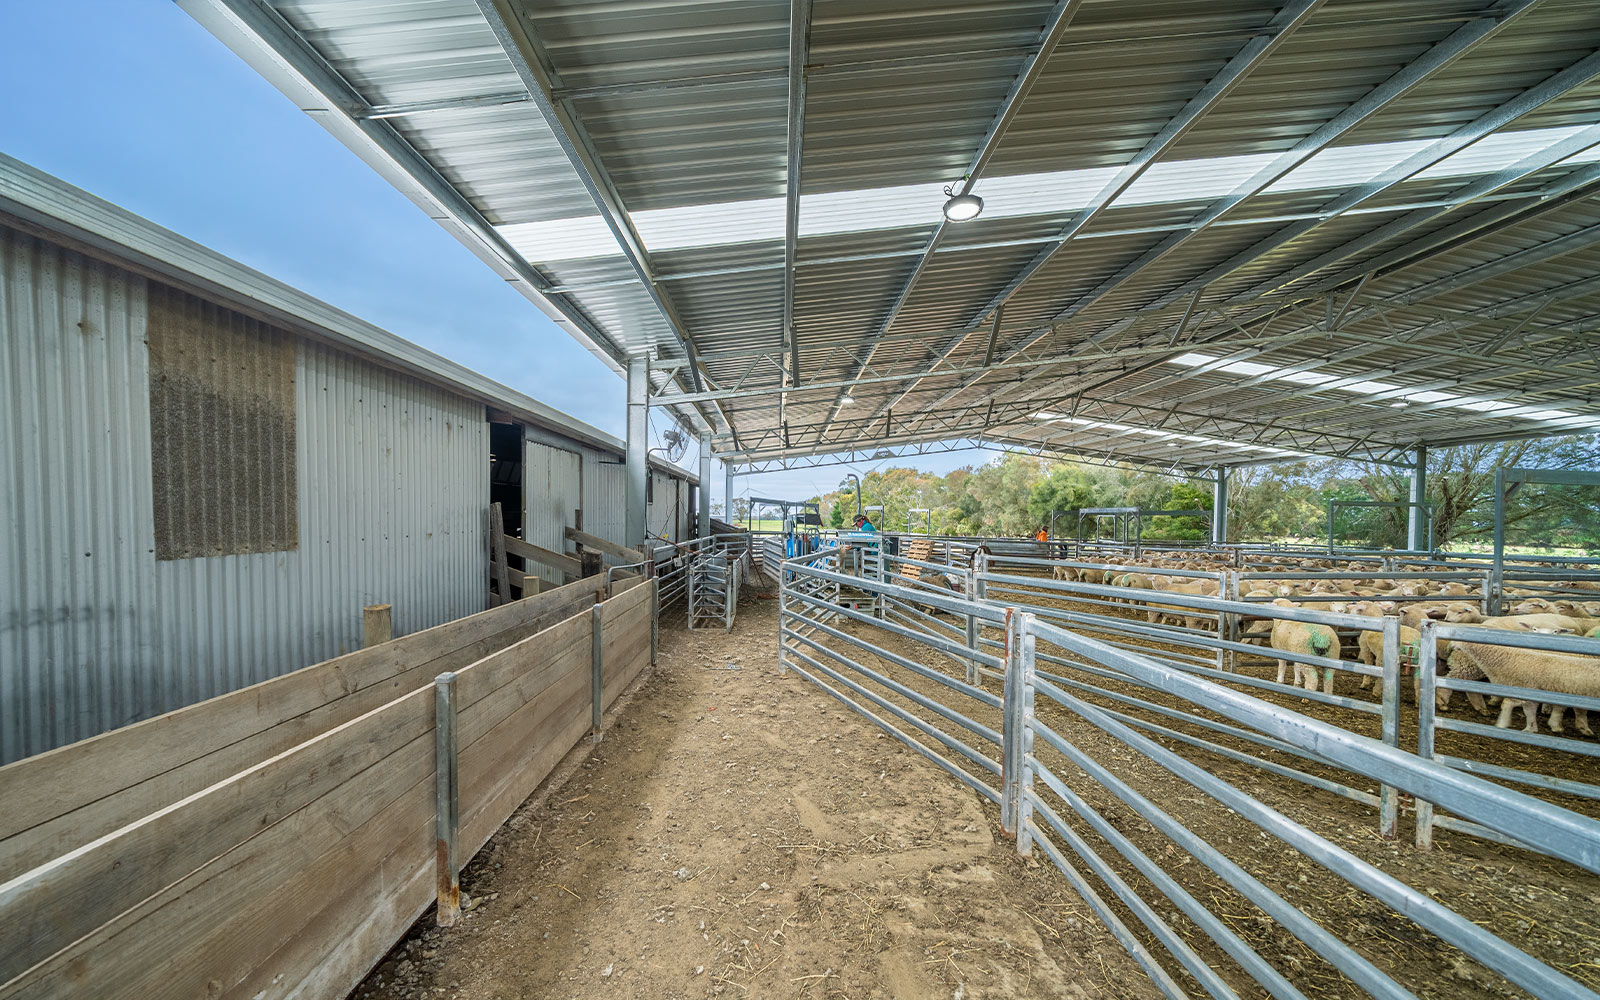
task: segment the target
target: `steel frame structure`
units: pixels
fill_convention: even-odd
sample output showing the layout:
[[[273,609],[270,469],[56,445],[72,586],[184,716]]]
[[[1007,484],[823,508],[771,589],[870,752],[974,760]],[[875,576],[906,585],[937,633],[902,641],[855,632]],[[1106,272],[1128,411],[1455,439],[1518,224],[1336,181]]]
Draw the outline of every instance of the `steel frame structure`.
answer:
[[[1600,428],[1600,203],[1600,9],[1549,0],[1395,0],[1379,15],[1340,0],[1220,0],[1176,13],[1154,0],[1098,6],[1075,0],[968,0],[935,19],[909,0],[876,5],[870,18],[847,0],[633,4],[602,11],[577,0],[462,0],[340,9],[285,0],[177,1],[620,373],[636,354],[651,357],[651,400],[709,436],[718,457],[751,471],[831,455],[967,440],[1189,473],[1311,454],[1407,465],[1417,448]],[[938,216],[939,187],[993,197],[1032,177],[1039,194],[957,228]],[[1207,178],[1220,171],[1223,193],[1189,194],[1179,177]],[[1371,165],[1337,172],[1317,165],[1369,154]]]

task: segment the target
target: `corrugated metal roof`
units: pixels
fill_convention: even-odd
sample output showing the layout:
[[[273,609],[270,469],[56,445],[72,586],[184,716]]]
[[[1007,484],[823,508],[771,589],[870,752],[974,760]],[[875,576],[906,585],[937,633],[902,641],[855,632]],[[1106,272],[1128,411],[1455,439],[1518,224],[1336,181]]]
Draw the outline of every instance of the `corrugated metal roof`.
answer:
[[[1222,432],[1254,446],[1402,461],[1414,445],[1571,426],[1600,410],[1591,395],[1600,375],[1584,321],[1596,313],[1578,246],[1496,275],[1472,269],[1563,239],[1592,220],[1600,145],[1555,165],[1537,155],[1600,121],[1600,6],[1584,0],[1327,0],[1292,23],[1268,0],[1086,2],[1079,7],[1014,108],[1003,103],[1031,62],[1054,4],[1041,0],[953,0],[933,10],[911,0],[813,0],[806,55],[796,268],[784,274],[790,5],[774,1],[628,2],[494,0],[493,10],[527,37],[505,49],[472,1],[276,3],[294,39],[242,32],[259,50],[300,43],[340,72],[368,107],[457,105],[393,118],[412,145],[559,288],[560,302],[622,352],[648,351],[677,362],[685,341],[697,350],[707,393],[667,397],[722,408],[736,434],[718,425],[715,447],[736,459],[765,459],[924,436],[1072,442],[1147,462],[1193,468],[1237,459]],[[1348,356],[1401,382],[1515,399],[1507,408],[1371,405],[1303,383],[1170,363],[1185,351],[1279,366]],[[523,90],[530,53],[599,175],[640,236],[644,260],[624,260],[582,182]],[[960,229],[940,228],[941,189],[968,170],[1002,109],[1014,111],[975,182],[986,212]],[[1030,412],[1068,404],[1099,408],[1083,418],[1140,429],[1030,424]],[[244,0],[179,0],[237,45],[239,28],[217,28]],[[785,285],[792,280],[798,381],[779,404],[774,392],[793,379],[783,327]],[[1395,299],[1445,278],[1456,283],[1420,304]],[[1524,322],[1542,363],[1502,337]],[[1006,300],[987,373],[993,303]],[[1085,225],[1080,211],[1116,196]]]

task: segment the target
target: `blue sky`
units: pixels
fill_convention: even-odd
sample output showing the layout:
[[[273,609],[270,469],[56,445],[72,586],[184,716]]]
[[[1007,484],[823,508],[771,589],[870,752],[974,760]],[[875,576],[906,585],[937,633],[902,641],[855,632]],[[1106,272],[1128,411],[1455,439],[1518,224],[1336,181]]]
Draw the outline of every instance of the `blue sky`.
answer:
[[[173,4],[156,0],[1,0],[5,27],[0,42],[0,150],[610,432],[623,434],[623,382],[415,206]],[[798,497],[834,487],[852,467],[859,473],[886,462],[738,478],[735,493]],[[965,452],[899,462],[939,472],[990,459],[987,453]],[[721,467],[714,469],[714,495],[721,500]]]

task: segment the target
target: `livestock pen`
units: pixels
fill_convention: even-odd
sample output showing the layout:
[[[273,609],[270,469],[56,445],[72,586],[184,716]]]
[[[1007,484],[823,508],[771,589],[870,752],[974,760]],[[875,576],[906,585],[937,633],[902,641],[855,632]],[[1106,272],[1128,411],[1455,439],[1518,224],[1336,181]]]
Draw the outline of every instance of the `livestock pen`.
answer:
[[[1432,708],[1432,699],[1402,711],[1396,620],[1068,582],[1015,566],[971,569],[968,586],[984,585],[982,600],[912,580],[852,582],[884,595],[883,618],[831,607],[811,594],[837,574],[823,558],[811,566],[787,564],[782,639],[786,663],[924,754],[1000,808],[1006,827],[1041,847],[1108,922],[1159,985],[1227,993],[1253,981],[1277,995],[1336,996],[1355,986],[1374,995],[1448,982],[1451,995],[1495,995],[1498,976],[1541,996],[1587,995],[1596,984],[1586,951],[1596,929],[1581,901],[1595,893],[1594,852],[1600,824],[1563,806],[1592,812],[1587,787],[1534,773],[1578,775],[1594,751],[1588,741],[1540,737],[1558,749],[1525,768],[1474,768],[1463,759],[1436,760],[1432,744],[1415,753],[1418,714]],[[1326,622],[1343,630],[1390,633],[1380,669],[1334,656],[1304,658],[1320,669],[1386,677],[1378,702],[1282,684],[1244,662],[1217,667],[1215,649],[1236,644],[1194,627],[1152,625],[1145,611],[1179,607],[1213,616]],[[1445,857],[1429,852],[1431,827],[1446,825],[1473,838],[1451,838]],[[1593,640],[1521,635],[1504,641],[1570,648]],[[1476,753],[1505,761],[1507,744],[1489,739]],[[1471,770],[1513,780],[1509,787],[1463,778]],[[1398,839],[1405,818],[1415,818],[1416,847]],[[979,622],[977,643],[966,642],[968,619]]]

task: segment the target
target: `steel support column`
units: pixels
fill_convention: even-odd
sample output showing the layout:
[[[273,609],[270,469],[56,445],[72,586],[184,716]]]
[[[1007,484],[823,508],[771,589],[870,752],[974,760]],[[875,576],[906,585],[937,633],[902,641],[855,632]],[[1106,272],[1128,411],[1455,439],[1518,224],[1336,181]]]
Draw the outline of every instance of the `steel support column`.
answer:
[[[736,524],[734,513],[734,466],[731,461],[724,459],[725,490],[724,494],[725,502],[725,522],[731,525]]]
[[[711,464],[711,438],[709,433],[701,433],[699,444],[699,483],[697,492],[698,504],[698,524],[697,537],[704,538],[710,536]]]
[[[1229,469],[1219,468],[1214,472],[1212,522],[1212,541],[1216,546],[1227,543],[1228,525],[1228,499]]]
[[[645,541],[647,520],[648,428],[648,357],[636,355],[627,359],[626,463],[625,522],[626,545],[641,550]]]
[[[1409,496],[1407,546],[1411,551],[1421,551],[1431,547],[1427,506],[1426,474],[1427,446],[1419,445],[1415,451],[1415,462],[1411,471]]]

